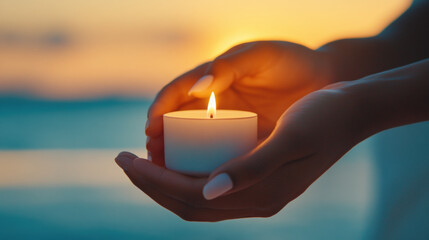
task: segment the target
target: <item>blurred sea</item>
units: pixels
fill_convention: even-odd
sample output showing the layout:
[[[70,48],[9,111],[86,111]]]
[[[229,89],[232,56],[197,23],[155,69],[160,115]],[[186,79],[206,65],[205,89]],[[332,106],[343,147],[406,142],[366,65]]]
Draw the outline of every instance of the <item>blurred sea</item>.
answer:
[[[151,100],[111,98],[107,99],[70,101],[43,100],[12,96],[2,96],[0,102],[0,239],[92,239],[96,238],[109,239],[312,239],[362,239],[365,235],[373,204],[374,179],[370,139],[361,143],[345,156],[302,195],[274,217],[267,219],[248,219],[227,221],[216,223],[196,223],[186,222],[158,205],[132,185],[112,160],[120,150],[129,150],[146,157],[144,129],[146,113]]]
[[[144,130],[147,110],[151,101],[147,99],[133,99],[113,98],[90,100],[49,100],[15,96],[2,96],[0,100],[0,149],[71,149],[106,148],[145,147],[145,141]]]

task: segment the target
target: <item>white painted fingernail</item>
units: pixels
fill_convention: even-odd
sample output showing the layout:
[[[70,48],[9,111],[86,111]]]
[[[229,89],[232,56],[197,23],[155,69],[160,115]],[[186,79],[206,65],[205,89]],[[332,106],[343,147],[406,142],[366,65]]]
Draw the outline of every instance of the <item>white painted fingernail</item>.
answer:
[[[211,84],[213,81],[213,76],[211,75],[206,75],[202,77],[192,86],[192,87],[188,92],[188,94],[189,96],[193,94],[193,93],[200,92],[207,89]]]
[[[231,179],[228,174],[224,173],[221,173],[215,177],[204,186],[203,191],[203,195],[205,199],[210,200],[216,198],[220,196],[231,189],[232,189],[233,185],[233,183]]]
[[[122,156],[115,158],[116,163],[123,169],[123,170],[128,171],[130,166],[132,163],[132,159],[125,157]]]

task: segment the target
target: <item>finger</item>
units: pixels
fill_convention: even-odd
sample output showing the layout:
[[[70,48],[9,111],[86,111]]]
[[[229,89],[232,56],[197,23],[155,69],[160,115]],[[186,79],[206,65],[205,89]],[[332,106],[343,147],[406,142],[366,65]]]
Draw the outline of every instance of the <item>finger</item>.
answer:
[[[150,161],[156,165],[160,167],[165,167],[165,156],[164,151],[156,152],[152,152],[148,151],[148,154],[150,154]]]
[[[135,178],[129,175],[131,182],[141,190],[147,194],[153,200],[166,209],[172,212],[181,218],[186,221],[207,222],[214,222],[232,219],[251,217],[258,217],[258,211],[248,210],[250,209],[228,210],[211,209],[201,208],[196,208],[188,205],[178,200],[169,197],[161,193],[153,188],[141,183]],[[263,216],[262,212],[259,216]]]
[[[193,211],[191,207],[190,207],[184,203],[169,197],[154,189],[148,184],[144,184],[144,182],[140,180],[139,181],[139,176],[135,173],[134,172],[136,171],[125,171],[126,174],[134,185],[144,192],[152,199],[160,205],[170,211],[174,213],[180,217],[185,216],[188,212],[188,214]]]
[[[134,154],[130,152],[126,151],[123,151],[119,153],[117,157],[119,157],[123,156],[129,158],[137,158],[137,155]]]
[[[206,178],[199,178],[183,175],[179,173],[157,166],[148,161],[144,159],[136,158],[133,163],[133,166],[136,171],[145,181],[149,182],[158,189],[171,197],[185,201],[189,202],[192,204],[198,202],[205,201],[201,193],[203,185],[206,181]]]
[[[163,116],[153,116],[149,115],[148,118],[146,125],[145,132],[146,135],[148,136],[155,137],[162,136],[163,130]],[[166,109],[163,111],[167,112],[168,110]]]
[[[148,137],[146,144],[146,149],[152,153],[156,153],[163,152],[164,150],[164,138],[162,137]]]
[[[115,156],[115,161],[119,167],[120,167],[124,170],[128,170],[130,168],[130,164],[129,159],[134,159],[138,157],[134,154],[126,151],[122,151],[124,152],[120,152],[116,158]]]
[[[135,170],[136,169],[131,168],[130,171],[125,172],[132,182],[137,187],[144,192],[152,199],[160,205],[165,208],[169,210],[177,215],[181,218],[187,221],[205,221],[211,222],[220,221],[228,219],[251,217],[264,216],[256,210],[245,209],[229,210],[225,210],[205,208],[198,208],[191,206],[184,202],[177,200],[166,195],[161,192],[143,179]]]
[[[140,176],[143,179],[159,191],[173,198],[187,203],[192,206],[227,210],[240,209],[247,209],[254,206],[253,202],[251,201],[244,203],[242,202],[243,197],[251,197],[251,192],[240,195],[229,195],[222,198],[219,198],[213,201],[207,201],[202,194],[202,187],[206,182],[206,178],[197,178],[184,175],[161,167],[155,166],[149,162],[143,159],[135,159],[133,167]]]
[[[156,136],[162,134],[162,114],[173,111],[178,109],[182,105],[186,103],[195,99],[195,98],[187,94],[189,90],[196,81],[203,75],[207,68],[208,64],[209,63],[205,63],[186,73],[180,76],[167,85],[159,92],[151,106],[148,112],[148,126],[145,133],[149,136]]]
[[[165,166],[164,155],[164,141],[162,136],[160,137],[147,137],[146,145],[148,156],[148,160],[157,165],[163,167]]]
[[[238,157],[223,164],[212,172],[209,177],[209,179],[203,190],[203,194],[206,199],[210,200],[226,194],[230,194],[247,188],[261,181],[286,163],[308,157],[310,154],[301,155],[295,151],[297,145],[294,141],[293,135],[283,132],[279,134],[279,130],[275,129],[272,135],[251,152],[243,156]]]
[[[261,63],[260,60],[263,56],[264,52],[262,46],[261,48],[263,42],[255,42],[253,43],[248,43],[240,45],[229,50],[225,53],[215,59],[208,67],[208,69],[204,76],[202,77],[194,84],[189,92],[190,95],[200,98],[204,98],[209,97],[212,91],[218,94],[230,87],[232,83],[243,78],[243,77],[253,75],[259,72],[260,68],[269,63]]]
[[[182,218],[189,221],[218,221],[228,219],[250,217],[269,217],[277,213],[285,204],[276,204],[275,198],[281,196],[284,190],[277,185],[287,180],[291,184],[288,188],[289,201],[297,196],[304,191],[306,187],[301,187],[299,183],[304,181],[297,181],[296,177],[302,178],[303,174],[296,174],[303,171],[293,167],[294,165],[298,166],[305,165],[305,161],[297,161],[296,164],[286,165],[280,168],[272,176],[250,188],[244,190],[209,202],[211,203],[229,198],[241,204],[236,206],[247,206],[247,208],[227,209],[220,209],[209,207],[198,207],[177,199],[171,197],[163,193],[158,186],[151,185],[153,184],[147,181],[138,173],[134,167],[130,167],[125,172],[130,178],[133,183],[159,204],[180,216]],[[121,156],[126,159],[128,165],[133,165],[133,160],[129,158]],[[313,163],[306,163],[316,167],[313,169],[320,169],[317,165],[320,161]],[[262,199],[258,196],[254,194],[263,194]],[[268,197],[268,203],[263,199]],[[300,192],[298,194],[297,188]]]

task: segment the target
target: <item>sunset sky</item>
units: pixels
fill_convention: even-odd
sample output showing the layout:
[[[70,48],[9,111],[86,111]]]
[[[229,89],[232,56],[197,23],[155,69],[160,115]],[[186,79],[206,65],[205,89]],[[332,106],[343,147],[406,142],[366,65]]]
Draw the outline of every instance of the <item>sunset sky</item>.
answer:
[[[401,14],[411,3],[407,0],[324,0],[285,1],[281,0],[247,1],[245,6],[242,1],[220,0],[216,1],[186,0],[169,0],[151,1],[129,0],[96,0],[92,1],[82,0],[67,1],[49,0],[1,0],[0,5],[0,94],[24,94],[49,98],[92,98],[110,96],[153,97],[160,88],[176,76],[205,61],[209,60],[236,44],[241,42],[262,39],[279,39],[301,43],[312,48],[316,48],[324,43],[338,38],[368,36],[378,33],[391,21]]]

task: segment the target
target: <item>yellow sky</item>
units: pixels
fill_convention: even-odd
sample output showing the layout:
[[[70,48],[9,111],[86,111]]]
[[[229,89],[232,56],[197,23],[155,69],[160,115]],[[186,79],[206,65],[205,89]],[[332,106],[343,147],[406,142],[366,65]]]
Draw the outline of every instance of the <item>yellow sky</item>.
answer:
[[[237,43],[258,39],[280,39],[301,43],[313,48],[337,38],[367,36],[377,33],[409,6],[410,0],[352,0],[348,1],[332,0],[313,0],[291,1],[276,0],[254,1],[220,0],[216,1],[188,0],[166,0],[152,1],[130,0],[76,0],[72,1],[42,0],[1,0],[0,8],[0,92],[14,91],[19,92],[26,91],[32,94],[48,97],[63,98],[95,97],[108,95],[153,96],[161,87],[186,70],[214,57]]]

